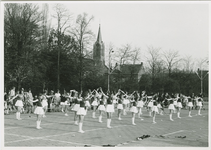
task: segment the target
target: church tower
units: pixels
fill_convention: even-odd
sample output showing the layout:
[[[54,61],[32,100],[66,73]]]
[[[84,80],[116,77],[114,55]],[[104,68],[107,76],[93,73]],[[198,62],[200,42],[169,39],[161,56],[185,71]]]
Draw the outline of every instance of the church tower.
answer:
[[[93,60],[94,60],[96,65],[104,65],[105,63],[105,50],[104,43],[103,43],[101,34],[100,25],[99,26],[99,27],[97,39],[93,47]]]

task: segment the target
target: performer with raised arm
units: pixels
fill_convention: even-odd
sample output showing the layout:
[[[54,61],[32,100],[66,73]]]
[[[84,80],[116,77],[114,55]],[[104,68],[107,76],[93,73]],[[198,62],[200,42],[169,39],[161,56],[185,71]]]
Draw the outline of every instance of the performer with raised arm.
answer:
[[[132,112],[132,125],[136,125],[135,122],[135,114],[138,113],[138,110],[136,106],[137,106],[136,101],[137,100],[133,100],[132,102],[131,100],[132,107],[131,105],[130,112]]]
[[[79,117],[79,128],[78,132],[83,133],[85,132],[82,130],[84,118],[87,113],[86,109],[85,108],[85,104],[84,100],[85,102],[85,98],[89,97],[87,96],[87,92],[84,92],[80,94],[82,94],[82,100],[79,101],[80,106],[79,107],[78,112],[77,110],[77,114]]]
[[[46,99],[52,97],[47,95],[47,90],[45,90],[41,98],[42,98],[42,106],[44,110],[43,118],[44,117],[46,117],[46,115],[45,115],[47,111],[48,107],[47,109],[48,105],[48,101],[47,103],[48,100]]]
[[[108,96],[104,94],[105,93],[101,90],[103,89],[100,89],[102,94],[102,99],[100,101],[100,105],[99,103],[98,109],[100,113],[99,118],[99,122],[102,123],[102,119],[103,113],[105,110],[105,105],[107,102]]]
[[[123,94],[121,94],[117,96],[119,97],[118,102],[117,108],[118,110],[118,120],[122,120],[121,117],[122,112],[123,108],[123,103],[122,105],[124,97]]]
[[[96,111],[98,104],[98,100],[99,96],[97,91],[95,89],[95,94],[93,98],[94,98],[94,99],[91,105],[92,105],[93,109],[92,118],[96,118],[95,113],[96,115]]]
[[[77,118],[78,117],[77,112],[79,110],[80,106],[80,102],[78,100],[78,92],[74,90],[72,91],[74,91],[73,95],[74,93],[73,98],[73,104],[74,102],[72,109],[73,112],[74,110],[74,124],[77,125],[78,125]]]
[[[15,104],[16,108],[17,106],[16,119],[19,120],[23,120],[20,118],[20,114],[22,110],[24,105],[23,106],[24,93],[21,89],[20,93],[18,90],[17,94],[18,93],[15,97],[17,96],[17,100]]]
[[[180,117],[180,113],[182,106],[181,99],[182,98],[178,97],[177,104],[177,117],[180,118],[182,117]]]
[[[156,113],[159,113],[157,106],[157,102],[155,101],[154,100],[152,108],[153,120],[153,124],[157,123],[155,121]]]
[[[107,114],[107,128],[113,128],[109,125],[111,124],[111,120],[112,114],[114,111],[114,105],[112,103],[112,99],[110,95],[109,96],[107,100],[106,110]]]
[[[37,119],[36,124],[37,124],[36,128],[39,129],[43,129],[40,127],[42,118],[44,114],[44,110],[42,106],[42,102],[43,96],[40,92],[38,99],[37,100],[37,96],[36,99],[32,102],[37,104],[35,104],[36,106],[34,113],[35,114],[37,115]]]
[[[192,99],[191,97],[188,97],[188,106],[187,104],[189,111],[189,117],[193,117],[191,115],[191,110],[193,106]]]
[[[200,97],[198,97],[197,107],[198,106],[199,107],[198,111],[198,115],[201,115],[202,102],[204,100]]]
[[[172,115],[173,113],[175,108],[174,107],[173,100],[172,99],[168,99],[168,100],[170,103],[168,108],[170,111],[170,112],[169,116],[171,121],[175,121],[172,119]]]
[[[153,101],[153,97],[152,96],[148,96],[147,99],[148,99],[148,103],[147,108],[148,108],[149,116],[152,117],[152,113]]]
[[[59,90],[58,88],[57,93],[56,92],[54,97],[54,101],[55,109],[54,107],[55,111],[59,111],[60,102],[61,98],[61,95]]]
[[[143,98],[141,97],[140,96],[138,92],[137,93],[137,102],[138,114],[138,118],[140,118],[142,119],[140,120],[145,120],[143,119],[141,117],[142,113],[142,109],[144,105]]]

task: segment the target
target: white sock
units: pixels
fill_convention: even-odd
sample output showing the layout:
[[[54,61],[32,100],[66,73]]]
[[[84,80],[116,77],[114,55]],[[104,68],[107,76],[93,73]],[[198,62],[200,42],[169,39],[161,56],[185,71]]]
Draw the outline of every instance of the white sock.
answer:
[[[200,116],[200,110],[199,108],[198,113]]]
[[[155,122],[155,117],[153,117],[153,122]]]
[[[172,114],[170,114],[170,120],[172,120]]]
[[[79,132],[83,131],[82,130],[82,123],[79,123]]]
[[[152,112],[150,110],[149,115],[150,117]]]
[[[177,112],[178,119],[180,116],[180,112]]]
[[[93,112],[92,117],[95,118],[95,112]]]
[[[189,116],[191,116],[191,111],[189,111]]]
[[[40,121],[36,121],[36,128],[38,128],[39,127],[38,122]]]
[[[20,119],[20,112],[18,112],[18,119]]]
[[[132,124],[135,124],[135,118],[132,118]]]
[[[18,112],[16,112],[16,119],[18,119]]]
[[[99,116],[99,122],[102,122],[102,116]]]

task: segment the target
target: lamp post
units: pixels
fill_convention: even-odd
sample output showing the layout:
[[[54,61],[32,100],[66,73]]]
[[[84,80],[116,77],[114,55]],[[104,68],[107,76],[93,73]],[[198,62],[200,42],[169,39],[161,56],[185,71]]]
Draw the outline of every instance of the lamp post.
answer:
[[[201,70],[200,76],[198,72],[196,72],[196,73],[199,78],[201,82],[201,96],[203,93],[203,79],[208,75],[209,71],[206,73],[204,77],[203,76],[202,64],[207,60],[203,60],[205,61],[201,62],[200,67],[200,72]],[[199,69],[198,68],[198,70],[199,70]]]
[[[108,92],[110,92],[110,75],[114,70],[114,68],[111,72],[111,53],[115,52],[113,50],[113,48],[112,48],[110,49],[109,50],[109,63],[108,67],[109,65],[108,70]]]

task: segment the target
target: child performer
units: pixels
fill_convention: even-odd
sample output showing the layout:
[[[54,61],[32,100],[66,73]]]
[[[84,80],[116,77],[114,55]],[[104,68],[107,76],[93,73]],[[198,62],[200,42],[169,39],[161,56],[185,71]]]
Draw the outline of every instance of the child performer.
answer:
[[[177,107],[177,98],[175,98],[173,103],[175,108],[174,111],[174,113],[176,113]]]
[[[153,102],[152,96],[148,96],[149,100],[149,102],[147,106],[148,108],[150,118],[152,115],[151,116],[152,112]]]
[[[102,117],[103,113],[105,110],[104,101],[102,100],[101,99],[99,107],[98,108],[98,109],[100,113],[99,118],[99,122],[102,123]]]
[[[32,102],[36,102],[36,107],[34,113],[35,114],[37,115],[37,119],[36,124],[37,124],[36,128],[39,129],[41,129],[40,125],[41,123],[42,118],[44,114],[44,110],[42,106],[42,101],[41,103],[42,99],[42,95],[40,93],[39,98],[40,99],[36,99]]]
[[[62,112],[65,112],[65,116],[68,116],[67,111],[67,107],[69,104],[69,93],[65,93],[61,96],[61,100]]]
[[[182,117],[180,117],[180,113],[182,106],[181,99],[179,98],[178,97],[177,104],[177,117],[180,118]]]
[[[55,111],[59,111],[59,107],[61,98],[61,95],[59,90],[57,90],[57,94],[56,92],[54,97],[54,101],[55,109],[54,107]]]
[[[123,103],[122,105],[123,99],[123,95],[117,95],[121,98],[119,98],[117,107],[118,111],[118,120],[122,120],[121,117],[122,112],[123,108]]]
[[[77,114],[78,109],[79,111],[80,106],[80,102],[79,102],[77,97],[78,97],[77,93],[75,90],[73,98],[73,102],[74,104],[72,109],[70,110],[74,111],[74,124],[77,125],[78,125],[77,118],[78,117]]]
[[[141,118],[141,120],[144,120],[140,117],[142,114],[142,109],[144,105],[144,103],[142,97],[141,97],[139,98],[138,99],[137,105],[138,111],[138,118]]]
[[[189,109],[189,117],[193,117],[191,115],[191,110],[193,106],[192,100],[189,96],[188,99],[188,105],[187,105]]]
[[[114,111],[114,105],[112,103],[112,99],[110,95],[109,96],[107,100],[106,110],[107,114],[107,128],[113,128],[110,126],[111,122],[111,116],[113,115],[111,115]]]
[[[16,100],[15,106],[17,107],[16,118],[18,120],[22,120],[20,117],[21,110],[23,109],[23,103],[24,95],[23,91],[20,91],[18,95],[17,102]]]
[[[157,123],[155,121],[156,113],[159,113],[157,106],[157,101],[156,103],[154,100],[152,109],[153,119],[153,124]]]
[[[44,117],[46,117],[46,115],[45,115],[47,111],[48,107],[47,109],[48,105],[48,100],[46,99],[50,97],[51,96],[47,96],[47,90],[43,93],[42,100],[42,106],[44,110],[43,118]]]
[[[168,101],[170,101],[170,104],[168,108],[170,111],[170,115],[169,113],[170,119],[171,121],[175,121],[172,119],[172,115],[173,113],[175,108],[174,107],[173,100],[172,99]]]
[[[98,105],[98,98],[97,100],[98,94],[96,90],[95,92],[94,99],[91,105],[92,105],[93,109],[92,118],[96,118],[95,113],[96,115],[96,109]]]
[[[135,125],[136,125],[135,122],[135,114],[138,113],[138,110],[136,106],[136,102],[134,100],[132,103],[132,107],[130,108],[130,112],[132,112],[132,124]]]
[[[200,97],[199,96],[197,106],[199,107],[198,111],[198,115],[201,115],[200,111],[201,113],[202,103],[202,98]]]
[[[77,132],[84,133],[84,131],[82,129],[84,117],[86,115],[85,104],[83,100],[81,101],[80,102],[80,106],[77,112],[77,114],[79,117],[79,131]]]

